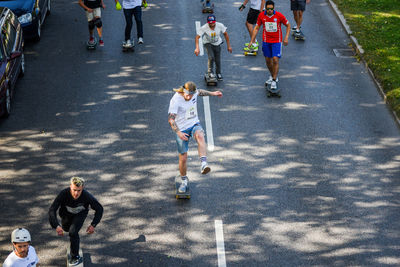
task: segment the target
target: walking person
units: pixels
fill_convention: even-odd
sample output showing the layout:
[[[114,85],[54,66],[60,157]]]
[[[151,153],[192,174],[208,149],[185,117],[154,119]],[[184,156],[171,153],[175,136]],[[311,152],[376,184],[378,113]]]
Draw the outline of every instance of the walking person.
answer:
[[[282,54],[282,41],[284,46],[288,46],[288,40],[290,32],[290,23],[283,14],[279,12],[274,10],[275,6],[274,1],[268,0],[265,5],[266,9],[265,11],[260,13],[257,20],[257,24],[254,28],[251,40],[250,39],[249,47],[253,44],[256,36],[262,24],[263,26],[263,52],[266,62],[267,67],[270,73],[269,79],[266,81],[266,85],[270,85],[272,91],[277,90],[278,75],[279,69],[279,60]],[[286,25],[286,34],[284,38],[282,38],[282,31],[281,24]]]
[[[178,191],[182,193],[186,191],[188,182],[187,171],[187,154],[190,138],[194,138],[196,140],[198,147],[198,153],[201,164],[201,174],[207,174],[211,169],[207,162],[206,141],[205,143],[204,131],[200,123],[197,112],[197,100],[198,96],[215,96],[222,97],[222,93],[218,91],[211,92],[206,90],[196,89],[196,84],[189,81],[179,88],[173,90],[176,92],[170,101],[168,113],[168,121],[172,129],[176,135],[176,140],[179,157],[179,169],[182,181]]]
[[[79,0],[79,5],[85,10],[87,19],[88,21],[89,35],[89,39],[88,44],[91,45],[95,45],[94,30],[95,26],[97,28],[97,32],[99,37],[99,45],[104,47],[104,43],[102,35],[102,27],[101,12],[101,8],[105,9],[105,4],[104,6],[103,0]]]
[[[134,46],[134,42],[131,38],[131,33],[133,25],[133,16],[135,19],[137,32],[138,44],[144,44],[143,35],[142,10],[142,3],[147,6],[146,1],[142,2],[142,0],[123,0],[122,4],[123,10],[124,15],[126,23],[125,30],[125,39],[123,43],[123,47],[130,47]],[[118,5],[120,1],[115,0],[116,5]]]
[[[291,9],[293,12],[294,19],[296,23],[296,25],[291,29],[294,31],[294,35],[301,38],[302,36],[304,39],[304,35],[301,30],[301,25],[303,21],[303,14],[306,8],[306,4],[309,4],[311,0],[290,0],[291,2]]]
[[[246,22],[245,24],[249,34],[249,36],[251,39],[254,26],[257,22],[257,19],[260,12],[262,12],[265,4],[265,0],[244,0],[244,1],[240,7],[239,6],[239,11],[243,11],[248,3],[249,2],[250,2],[250,6],[249,11],[247,15]],[[258,48],[259,44],[256,38],[255,41],[250,49],[251,50],[255,50]],[[248,45],[246,42],[245,46],[245,50],[249,50]]]
[[[83,259],[79,255],[79,251],[80,241],[79,232],[89,212],[89,205],[95,212],[94,217],[91,223],[85,231],[89,234],[93,234],[97,225],[101,220],[103,212],[103,207],[89,192],[84,189],[84,179],[77,177],[72,177],[70,180],[70,186],[61,191],[53,202],[49,210],[49,221],[52,228],[56,229],[57,234],[60,236],[64,236],[64,231],[69,233],[70,241],[70,265],[77,265],[81,263]],[[61,224],[60,224],[56,214],[59,209],[59,215],[61,218]]]
[[[13,250],[8,256],[4,262],[2,267],[34,267],[38,266],[39,259],[33,246],[31,246],[31,236],[28,230],[24,228],[18,228],[13,231],[11,235],[11,239]]]
[[[223,80],[221,72],[221,45],[223,41],[220,34],[224,35],[227,45],[228,52],[232,53],[232,48],[230,44],[229,36],[227,32],[227,28],[221,23],[217,22],[216,21],[215,15],[209,15],[207,18],[207,23],[200,27],[195,38],[195,43],[196,47],[194,52],[197,57],[200,53],[199,40],[202,36],[203,43],[208,55],[208,70],[207,70],[209,77],[215,77],[213,72],[214,64],[215,62],[216,71],[216,75],[218,80]]]

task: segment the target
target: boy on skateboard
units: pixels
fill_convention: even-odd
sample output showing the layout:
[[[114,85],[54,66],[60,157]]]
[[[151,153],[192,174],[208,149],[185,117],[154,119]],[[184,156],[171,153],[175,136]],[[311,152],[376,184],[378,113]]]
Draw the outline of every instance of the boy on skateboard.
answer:
[[[304,35],[301,30],[301,26],[303,19],[303,14],[305,10],[306,6],[306,4],[310,3],[310,0],[291,0],[291,9],[293,12],[294,19],[296,23],[296,27],[295,25],[292,29],[294,32],[294,37],[297,39],[303,39],[305,38]]]
[[[31,241],[31,237],[29,231],[23,228],[18,228],[13,231],[11,235],[11,239],[13,250],[6,259],[4,263],[3,262],[3,267],[12,267],[29,266],[36,267],[36,264],[38,264],[39,260],[34,247],[30,245]]]
[[[246,27],[248,31],[250,38],[252,37],[252,33],[254,28],[254,26],[257,22],[257,19],[260,12],[262,12],[263,8],[265,4],[265,0],[244,0],[243,4],[239,7],[239,11],[243,11],[245,8],[248,2],[250,1],[250,7],[246,20]],[[259,46],[257,39],[255,39],[255,41],[252,45],[252,47],[248,48],[248,44],[249,43],[245,44],[245,51],[251,51],[258,50],[258,46]]]
[[[104,42],[102,36],[102,27],[101,12],[101,8],[105,9],[105,4],[104,6],[103,0],[79,0],[79,4],[86,12],[86,16],[88,21],[89,35],[90,35],[88,43],[89,46],[93,46],[97,43],[94,37],[94,28],[97,27],[97,30],[99,38],[99,44],[100,46],[104,46]]]
[[[195,83],[188,81],[181,87],[173,90],[176,92],[170,101],[168,113],[168,121],[172,129],[176,134],[176,140],[179,156],[179,169],[182,181],[178,191],[182,193],[185,192],[188,184],[187,169],[187,153],[189,144],[189,140],[192,136],[196,141],[198,145],[198,153],[201,164],[201,174],[207,174],[211,170],[207,163],[206,144],[204,136],[204,131],[200,123],[197,113],[197,100],[198,96],[215,96],[222,97],[222,93],[218,91],[213,92],[199,89],[196,89]]]
[[[137,32],[138,44],[143,44],[144,40],[143,39],[143,34],[142,11],[142,0],[123,0],[122,5],[125,19],[126,23],[125,32],[125,40],[123,43],[123,48],[129,48],[134,46],[134,42],[131,38],[131,31],[133,26],[133,22],[132,18],[134,17],[135,19]],[[114,1],[117,5],[120,2],[117,0]],[[145,1],[144,3],[148,4]]]
[[[90,234],[94,233],[95,228],[102,218],[103,208],[101,204],[89,192],[84,189],[84,180],[79,177],[72,177],[70,181],[70,186],[62,190],[58,195],[52,204],[49,210],[49,221],[52,228],[54,228],[59,236],[63,236],[64,232],[69,232],[70,242],[70,265],[79,265],[83,260],[79,255],[79,247],[80,243],[79,232],[89,212],[89,205],[95,212],[94,217],[86,232]],[[59,210],[59,214],[61,218],[61,226],[57,217],[57,210]]]
[[[257,24],[253,31],[252,37],[249,44],[249,48],[253,44],[256,36],[259,30],[261,25],[263,25],[263,46],[262,48],[264,56],[266,60],[266,64],[270,73],[269,79],[266,82],[266,86],[270,86],[272,92],[278,90],[277,84],[278,80],[279,64],[279,60],[281,56],[282,50],[282,32],[281,23],[287,27],[286,32],[285,38],[283,40],[283,45],[288,45],[288,40],[290,32],[290,23],[283,14],[279,12],[274,10],[274,1],[268,0],[265,5],[266,9],[265,11],[260,13],[257,20]]]
[[[208,75],[209,77],[214,75],[213,71],[214,61],[216,66],[216,75],[218,80],[223,80],[221,72],[221,61],[220,57],[221,51],[221,45],[223,41],[220,35],[223,34],[227,43],[227,50],[232,54],[232,49],[230,43],[229,36],[226,30],[227,29],[222,23],[216,22],[215,15],[209,15],[207,18],[207,23],[200,27],[195,38],[195,43],[196,47],[194,52],[197,57],[200,53],[199,44],[199,40],[202,36],[203,43],[208,55]]]

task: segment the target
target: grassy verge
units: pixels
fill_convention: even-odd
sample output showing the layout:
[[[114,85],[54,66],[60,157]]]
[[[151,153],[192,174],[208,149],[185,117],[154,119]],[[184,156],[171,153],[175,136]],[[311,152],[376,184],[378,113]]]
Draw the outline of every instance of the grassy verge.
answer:
[[[333,0],[344,15],[354,35],[365,52],[364,57],[375,76],[383,87],[389,103],[398,116],[400,117],[400,4],[399,0]]]

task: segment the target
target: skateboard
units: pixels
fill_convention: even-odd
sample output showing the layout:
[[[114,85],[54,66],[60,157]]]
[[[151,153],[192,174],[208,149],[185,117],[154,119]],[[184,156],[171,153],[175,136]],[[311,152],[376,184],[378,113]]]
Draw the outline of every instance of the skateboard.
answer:
[[[294,36],[295,40],[300,40],[305,41],[306,38],[305,37],[301,30],[300,31],[297,35],[296,32],[296,30],[292,30],[292,35]]]
[[[125,52],[129,52],[129,51],[133,52],[134,50],[134,45],[126,46],[127,45],[122,45],[122,51]]]
[[[278,86],[278,82],[277,85],[277,89],[272,90],[270,85],[266,83],[265,82],[265,86],[267,91],[267,97],[276,97],[280,98],[281,96],[280,92],[280,88]]]
[[[73,267],[71,266],[78,267],[82,267],[84,266],[83,259],[83,254],[82,249],[79,249],[79,255],[82,259],[82,262],[77,265],[73,265],[69,264],[70,256],[70,249],[68,246],[67,251],[67,267]]]
[[[88,50],[95,50],[97,46],[97,42],[98,43],[96,38],[94,38],[94,41],[91,45],[88,40],[86,43],[86,46]]]
[[[186,189],[186,192],[181,193],[178,189],[181,184],[181,176],[179,175],[178,174],[175,178],[175,195],[176,199],[190,199],[191,195],[190,191],[189,180],[188,181],[188,185]]]
[[[215,74],[211,73],[210,74],[206,73],[204,76],[204,78],[206,82],[207,86],[217,86],[218,82],[217,78]]]
[[[252,49],[248,48],[248,43],[246,43],[244,47],[244,55],[247,56],[249,55],[256,56],[259,48],[258,45],[256,49]]]
[[[212,4],[208,1],[205,2],[207,3],[203,3],[203,6],[202,13],[214,13],[214,4]]]

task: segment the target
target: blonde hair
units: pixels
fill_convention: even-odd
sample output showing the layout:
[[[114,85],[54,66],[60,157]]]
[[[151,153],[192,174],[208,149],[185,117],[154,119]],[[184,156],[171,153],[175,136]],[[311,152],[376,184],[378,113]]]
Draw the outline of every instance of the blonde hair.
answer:
[[[78,187],[83,186],[85,182],[86,181],[82,178],[75,176],[70,179],[70,183],[77,186]]]

